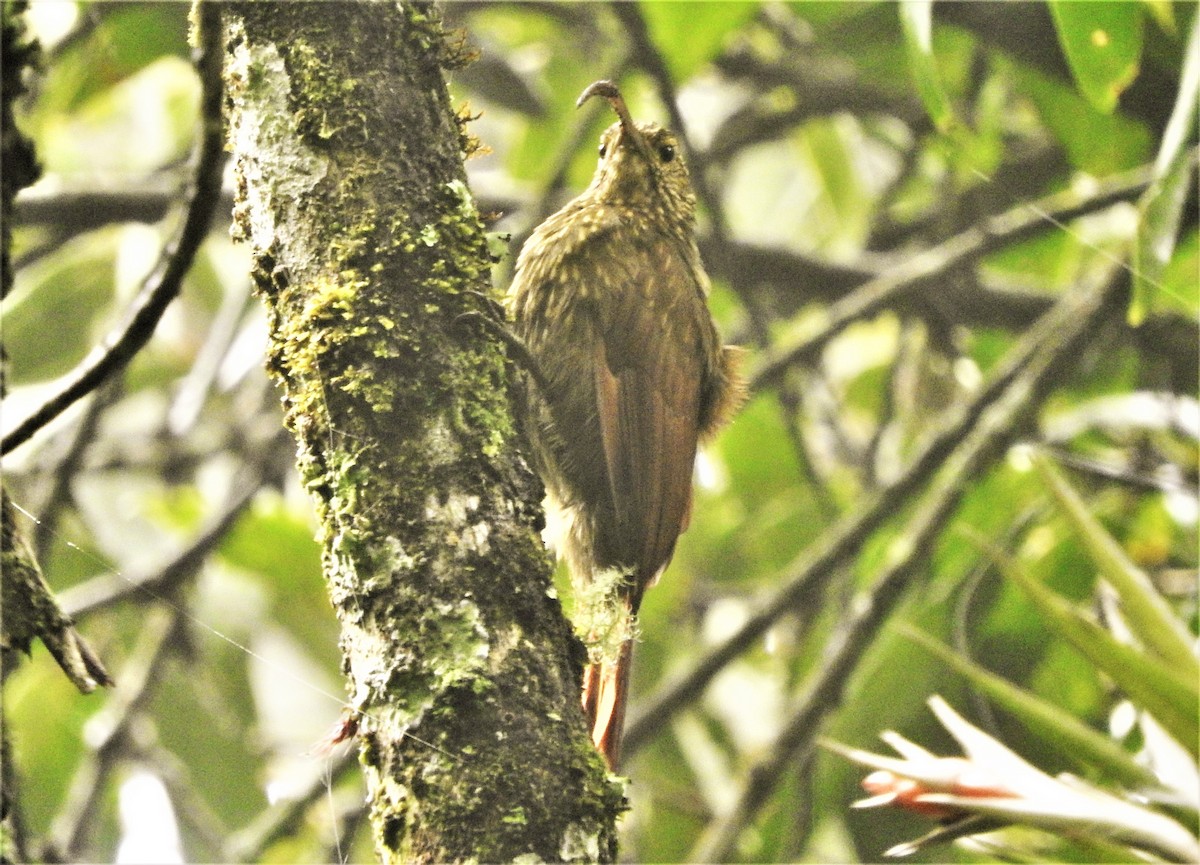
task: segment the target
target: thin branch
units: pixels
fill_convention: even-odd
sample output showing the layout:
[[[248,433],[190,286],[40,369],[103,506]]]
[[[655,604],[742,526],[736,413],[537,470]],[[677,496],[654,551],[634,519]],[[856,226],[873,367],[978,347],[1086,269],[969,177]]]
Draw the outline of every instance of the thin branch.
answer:
[[[95,229],[116,222],[156,223],[166,216],[177,199],[177,185],[147,180],[143,186],[126,186],[119,188],[44,189],[35,187],[18,196],[15,205],[15,215],[22,225],[38,225],[56,228],[72,235]],[[222,190],[218,203],[223,212],[231,212],[233,203],[232,190]]]
[[[33,638],[39,638],[66,675],[82,693],[90,693],[98,686],[112,684],[112,680],[99,657],[76,630],[73,621],[62,609],[43,576],[42,572],[14,518],[15,511],[21,508],[10,500],[7,490],[0,486],[0,583],[3,611],[3,650],[0,654],[0,679],[6,679],[15,668],[19,658],[18,650],[27,652]]]
[[[166,247],[158,266],[143,284],[126,323],[115,336],[111,335],[69,374],[62,389],[8,433],[0,444],[0,453],[9,453],[110,376],[123,368],[149,340],[165,309],[178,293],[200,245],[207,234],[220,194],[225,153],[221,111],[222,89],[221,70],[223,53],[217,4],[202,4],[201,9],[196,60],[202,86],[200,139],[196,153],[194,178],[188,196],[186,214],[176,239]]]
[[[228,359],[231,347],[237,338],[249,311],[250,288],[248,278],[226,288],[220,306],[209,327],[203,343],[196,355],[189,370],[180,382],[167,414],[167,428],[172,436],[182,436],[192,429],[199,419],[222,366]]]
[[[720,245],[727,259],[721,260],[717,242],[702,236],[699,240],[702,257],[711,264],[711,274],[724,279],[749,303],[751,284],[770,288],[770,301],[784,314],[812,302],[834,304],[846,298],[854,289],[901,267],[899,258],[892,255],[871,257],[886,259],[884,264],[836,264],[784,249],[729,239]],[[1055,297],[1039,291],[992,287],[975,280],[948,280],[937,285],[937,292],[901,291],[885,300],[882,306],[900,313],[914,315],[926,321],[934,317],[959,325],[1017,331],[1025,329],[1052,307]],[[1151,315],[1139,328],[1124,328],[1124,338],[1139,354],[1168,360],[1174,372],[1172,387],[1179,393],[1192,393],[1200,367],[1196,346],[1200,333],[1196,322],[1184,315],[1164,312]],[[1137,198],[1137,190],[1130,188],[1128,200]],[[776,348],[771,357],[777,357],[781,350]]]
[[[775,348],[751,376],[751,389],[758,389],[774,383],[783,372],[796,362],[812,357],[849,325],[897,303],[906,296],[971,264],[987,254],[1030,237],[1053,226],[1137,197],[1150,184],[1151,166],[1144,167],[1109,178],[1092,194],[1082,199],[1072,191],[1056,193],[1033,203],[1023,203],[958,234],[935,246],[916,254],[890,271],[876,276],[830,307],[826,325],[817,334]]]
[[[931,487],[890,547],[887,564],[873,586],[852,607],[851,616],[830,647],[828,653],[773,744],[762,750],[765,756],[750,768],[736,805],[707,828],[689,859],[696,862],[726,862],[742,831],[751,824],[789,766],[811,751],[820,723],[840,702],[847,680],[916,575],[922,569],[936,541],[955,511],[970,480],[989,468],[999,458],[1070,364],[1078,357],[1081,344],[1118,310],[1129,289],[1128,273],[1115,269],[1104,289],[1077,291],[1065,296],[1046,318],[1053,326],[1036,328],[1013,353],[1030,355],[1029,361],[948,456]]]
[[[1012,201],[1035,198],[1070,172],[1061,148],[1047,144],[1016,141],[1006,153],[1004,159],[988,176],[985,182],[951,193],[961,199],[961,212],[973,214],[978,218],[994,215],[1011,206]],[[941,209],[935,205],[924,208],[922,214],[902,222],[892,222],[890,215],[896,196],[903,191],[903,185],[889,185],[874,210],[873,224],[864,245],[868,249],[883,253],[894,250],[922,235],[927,235],[932,225],[942,217]],[[912,167],[919,169],[919,158],[925,151],[917,142],[905,153],[905,159],[913,158],[918,160]]]
[[[787,117],[789,126],[813,117],[849,112],[859,116],[878,115],[892,116],[917,131],[929,127],[928,115],[915,97],[873,86],[847,67],[843,58],[809,50],[802,53],[793,49],[784,55],[788,59],[781,63],[764,60],[748,48],[739,48],[723,54],[715,60],[715,66],[726,78],[744,83],[757,93],[766,93],[783,86],[794,94],[797,104],[778,114],[765,107],[751,108],[747,116],[756,117],[754,122],[732,119],[714,137],[712,151],[722,161],[727,160],[736,150],[775,135],[778,129],[764,135],[755,134],[755,123],[769,120],[772,116]]]
[[[240,482],[231,493],[223,510],[196,538],[191,544],[161,568],[149,574],[140,576],[127,576],[119,574],[106,574],[92,578],[59,594],[60,605],[70,617],[79,618],[110,606],[131,596],[141,594],[156,597],[172,592],[184,581],[194,574],[204,561],[229,532],[260,489],[261,475],[253,471],[250,477]]]
[[[144,764],[153,771],[166,789],[179,823],[187,827],[200,843],[207,846],[207,851],[213,857],[220,851],[223,839],[229,834],[223,822],[200,793],[194,780],[194,774],[183,760],[161,744],[157,723],[152,718],[141,715],[128,743],[129,759]],[[204,856],[195,856],[196,861],[202,861]],[[207,768],[200,762],[200,769]]]
[[[50,479],[50,488],[36,510],[40,517],[34,526],[32,543],[36,560],[41,561],[46,559],[50,544],[56,533],[60,514],[63,506],[69,498],[71,484],[93,439],[103,411],[114,402],[116,388],[111,383],[98,389],[85,408],[62,454],[55,464],[44,472]]]
[[[1183,492],[1194,497],[1200,492],[1196,485],[1183,476],[1158,470],[1168,466],[1165,462],[1153,467],[1128,464],[1119,464],[1079,455],[1061,447],[1043,445],[1043,450],[1054,457],[1057,462],[1083,473],[1126,486],[1135,490],[1167,493],[1174,492]]]
[[[70,237],[114,223],[128,222],[155,223],[164,218],[178,200],[178,186],[147,181],[145,186],[116,189],[93,187],[49,190],[35,187],[22,191],[16,199],[14,221],[23,226],[39,225],[48,229],[47,238],[21,250],[14,260],[15,268],[25,267],[54,251]],[[485,175],[474,174],[470,184],[480,213],[508,213],[529,205],[521,191],[504,188],[489,190],[489,178]],[[232,189],[222,188],[215,213],[227,216],[232,213],[233,195]],[[221,231],[219,223],[213,230]]]
[[[687,128],[678,104],[676,88],[663,58],[653,42],[637,4],[617,1],[609,5],[629,37],[633,51],[633,60],[653,79],[660,100],[668,111],[671,126],[674,130],[692,167],[691,180],[697,196],[712,218],[712,233],[718,241],[728,235],[721,201],[708,182],[704,157],[691,143],[687,133]]]
[[[341,748],[341,753],[327,757],[328,765],[313,773],[308,785],[295,796],[281,800],[259,813],[252,823],[229,837],[220,852],[224,862],[258,861],[270,845],[281,838],[293,834],[300,825],[308,808],[357,763],[358,749],[352,744]]]
[[[818,471],[818,461],[814,458],[813,449],[801,422],[801,415],[805,407],[805,392],[798,379],[802,370],[796,370],[794,374],[782,378],[776,390],[777,408],[796,457],[801,479],[813,492],[824,522],[827,523],[837,515],[840,509],[825,476]],[[760,345],[768,345],[770,340],[772,315],[764,308],[761,296],[747,291],[741,295],[750,325],[750,337]],[[731,244],[727,241],[714,239],[713,244],[727,250]]]
[[[802,483],[812,491],[814,500],[823,520],[827,523],[837,516],[840,510],[839,503],[825,476],[817,471],[818,462],[813,456],[800,419],[803,403],[803,389],[790,376],[781,380],[777,393],[777,400],[783,425],[797,459]]]
[[[602,103],[594,103],[589,105],[573,119],[570,131],[554,156],[545,182],[536,198],[522,207],[525,226],[510,239],[510,248],[520,250],[536,227],[555,211],[561,204],[562,193],[566,185],[572,162],[588,136],[597,116],[607,109]],[[621,58],[614,66],[614,73],[609,77],[618,81],[625,73],[629,65],[627,59]],[[479,200],[480,209],[485,211],[489,208],[482,196]]]
[[[55,819],[51,831],[52,845],[65,861],[80,861],[89,833],[96,827],[94,816],[107,780],[122,758],[133,721],[155,692],[182,619],[181,609],[173,607],[158,607],[147,619],[142,629],[139,646],[119,674],[117,689],[101,711],[89,722],[97,734],[91,738],[92,754],[81,761],[70,784],[63,808]]]
[[[902,388],[901,382],[918,363],[914,335],[914,324],[908,320],[903,320],[898,337],[898,344],[896,352],[888,371],[888,380],[881,389],[881,403],[878,413],[878,418],[867,446],[863,462],[863,484],[868,487],[877,487],[880,483],[881,454],[890,437],[891,430],[900,423],[897,417],[899,412],[898,397]]]
[[[783,587],[764,601],[728,639],[709,650],[693,667],[651,696],[627,725],[624,738],[625,753],[633,754],[680,709],[691,703],[727,664],[753,646],[780,617],[821,593],[838,570],[852,559],[873,532],[899,513],[908,497],[932,478],[958,445],[975,430],[986,411],[1006,394],[1011,383],[1029,363],[1043,343],[1060,339],[1054,328],[1062,328],[1063,335],[1073,332],[1075,321],[1062,322],[1065,298],[1045,316],[1010,350],[986,386],[971,403],[957,406],[904,472],[887,485],[868,495],[862,503],[846,514],[798,557],[782,580]],[[1072,312],[1078,301],[1070,305]]]
[[[951,617],[950,642],[961,657],[986,665],[986,658],[976,658],[977,653],[972,645],[970,630],[973,619],[973,611],[980,589],[986,580],[997,571],[994,561],[986,557],[980,557],[957,589]],[[1030,507],[1026,507],[998,538],[997,545],[1003,550],[1013,549],[1016,543],[1043,514],[1045,506],[1042,502]],[[967,692],[976,718],[980,719],[984,727],[998,739],[1001,735],[994,707],[985,694],[973,682],[967,682]]]

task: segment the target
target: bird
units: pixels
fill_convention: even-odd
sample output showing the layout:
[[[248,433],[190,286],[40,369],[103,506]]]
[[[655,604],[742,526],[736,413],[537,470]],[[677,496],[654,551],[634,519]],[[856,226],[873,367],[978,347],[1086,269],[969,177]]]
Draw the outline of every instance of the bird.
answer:
[[[739,371],[743,349],[723,345],[707,303],[710,286],[695,239],[696,200],[677,135],[655,123],[634,121],[616,84],[606,80],[590,84],[577,100],[577,108],[595,96],[607,100],[619,118],[601,135],[598,166],[587,189],[539,225],[522,247],[505,301],[514,332],[537,371],[525,377],[521,413],[535,468],[544,485],[547,540],[567,566],[577,598],[599,585],[616,624],[616,647],[594,632],[583,636],[590,645],[580,698],[593,741],[612,771],[618,770],[638,610],[645,593],[667,566],[692,514],[692,474],[698,446],[725,426],[745,398],[745,383]]]

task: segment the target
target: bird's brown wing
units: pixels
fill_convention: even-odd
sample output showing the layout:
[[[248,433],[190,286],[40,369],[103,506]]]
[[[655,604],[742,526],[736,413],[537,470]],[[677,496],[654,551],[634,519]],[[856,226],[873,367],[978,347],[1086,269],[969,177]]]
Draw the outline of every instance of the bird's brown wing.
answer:
[[[594,347],[596,410],[615,519],[612,537],[597,537],[597,547],[620,558],[613,563],[633,568],[629,599],[635,613],[645,589],[671,558],[678,535],[685,529],[690,515],[693,466],[697,445],[701,395],[707,373],[707,355],[714,339],[708,311],[694,274],[675,243],[664,237],[627,248],[611,275],[621,291],[604,306]]]

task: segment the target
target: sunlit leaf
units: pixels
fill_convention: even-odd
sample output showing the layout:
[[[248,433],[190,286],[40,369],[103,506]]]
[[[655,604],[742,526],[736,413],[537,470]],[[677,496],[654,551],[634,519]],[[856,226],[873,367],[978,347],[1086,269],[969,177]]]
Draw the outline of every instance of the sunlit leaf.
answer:
[[[663,56],[675,80],[680,82],[691,76],[704,64],[711,60],[729,37],[758,12],[758,6],[752,3],[698,2],[687,0],[651,0],[639,4],[652,40]]]
[[[23,790],[22,809],[29,828],[43,833],[61,806],[77,762],[86,751],[81,735],[84,723],[107,700],[107,692],[100,690],[82,697],[40,643],[34,646],[31,660],[21,665],[6,681],[4,690],[5,726],[10,731],[20,730],[20,736],[12,736],[13,762],[25,778],[33,770],[38,780]],[[110,654],[105,661],[111,665],[116,659]]]
[[[199,97],[199,85],[192,66],[180,58],[170,56],[159,59],[113,86],[97,92],[72,112],[48,117],[45,122],[45,142],[39,154],[49,171],[62,172],[75,177],[88,175],[106,177],[148,173],[185,157],[194,138]]]
[[[1152,772],[1139,764],[1111,738],[1081,723],[1075,715],[1013,684],[954,652],[948,647],[916,629],[904,628],[903,634],[964,676],[976,687],[1038,734],[1054,744],[1059,752],[1078,765],[1098,768],[1107,775],[1134,787],[1158,784]]]
[[[1101,176],[1143,164],[1153,151],[1151,135],[1142,124],[1125,117],[1120,112],[1104,113],[1082,98],[1070,87],[1025,64],[1014,64],[1011,68],[1022,92],[1034,102],[1045,125],[1062,144],[1072,164],[1097,176]]]
[[[1161,27],[1167,32],[1174,33],[1177,25],[1171,0],[1141,0],[1147,10]]]
[[[115,85],[164,56],[188,58],[186,31],[187,5],[178,3],[154,3],[114,4],[87,7],[83,17],[97,23],[89,39],[79,41],[65,49],[47,71],[44,92],[38,103],[38,112],[52,113],[73,111],[98,93]]]
[[[1141,651],[1117,641],[1110,633],[1082,615],[1068,602],[1035,579],[1011,558],[990,544],[979,540],[983,550],[993,558],[1008,578],[1020,586],[1035,604],[1048,626],[1073,645],[1122,688],[1133,701],[1152,714],[1174,738],[1195,757],[1200,749],[1200,719],[1196,718],[1195,708],[1200,698],[1200,683]]]
[[[1138,72],[1142,46],[1143,12],[1140,4],[1102,0],[1051,0],[1050,7],[1062,47],[1079,88],[1093,106],[1104,113],[1112,113],[1121,93],[1132,83]]]
[[[66,373],[87,355],[114,296],[114,232],[102,232],[81,237],[60,246],[56,253],[22,272],[15,291],[3,304],[4,343],[10,358],[10,383],[23,383],[43,380]]]
[[[1132,325],[1140,324],[1151,307],[1154,295],[1161,287],[1161,280],[1174,251],[1186,197],[1192,187],[1196,163],[1196,148],[1186,146],[1189,140],[1194,142],[1197,101],[1200,96],[1200,15],[1193,17],[1193,25],[1185,57],[1184,70],[1172,115],[1164,134],[1155,165],[1155,179],[1140,201],[1141,222],[1134,250],[1134,289],[1128,319]]]
[[[221,558],[230,565],[256,576],[268,591],[267,601],[274,617],[300,639],[316,657],[333,666],[336,660],[337,640],[336,624],[321,571],[320,547],[314,538],[312,526],[306,516],[288,508],[283,501],[272,495],[260,495],[250,510],[241,518],[220,547]]]
[[[897,7],[905,40],[910,70],[915,84],[927,111],[939,130],[947,132],[956,121],[953,107],[942,83],[937,67],[933,50],[932,27],[932,0],[902,0]]]
[[[1119,545],[1091,513],[1079,495],[1045,453],[1035,452],[1032,461],[1051,491],[1060,510],[1070,522],[1077,537],[1082,540],[1101,573],[1121,599],[1123,612],[1134,634],[1140,641],[1183,675],[1200,681],[1200,665],[1190,649],[1192,638],[1143,571],[1131,562]]]

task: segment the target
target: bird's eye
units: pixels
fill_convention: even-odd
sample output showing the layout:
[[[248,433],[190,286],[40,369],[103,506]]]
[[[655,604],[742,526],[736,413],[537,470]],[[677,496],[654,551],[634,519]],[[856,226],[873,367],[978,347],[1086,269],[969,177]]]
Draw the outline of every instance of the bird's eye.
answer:
[[[674,146],[670,144],[664,144],[659,147],[658,152],[660,158],[663,163],[669,163],[675,158],[676,150]]]
[[[607,145],[604,143],[600,143],[598,150],[599,156],[602,160],[606,156],[607,150]]]

